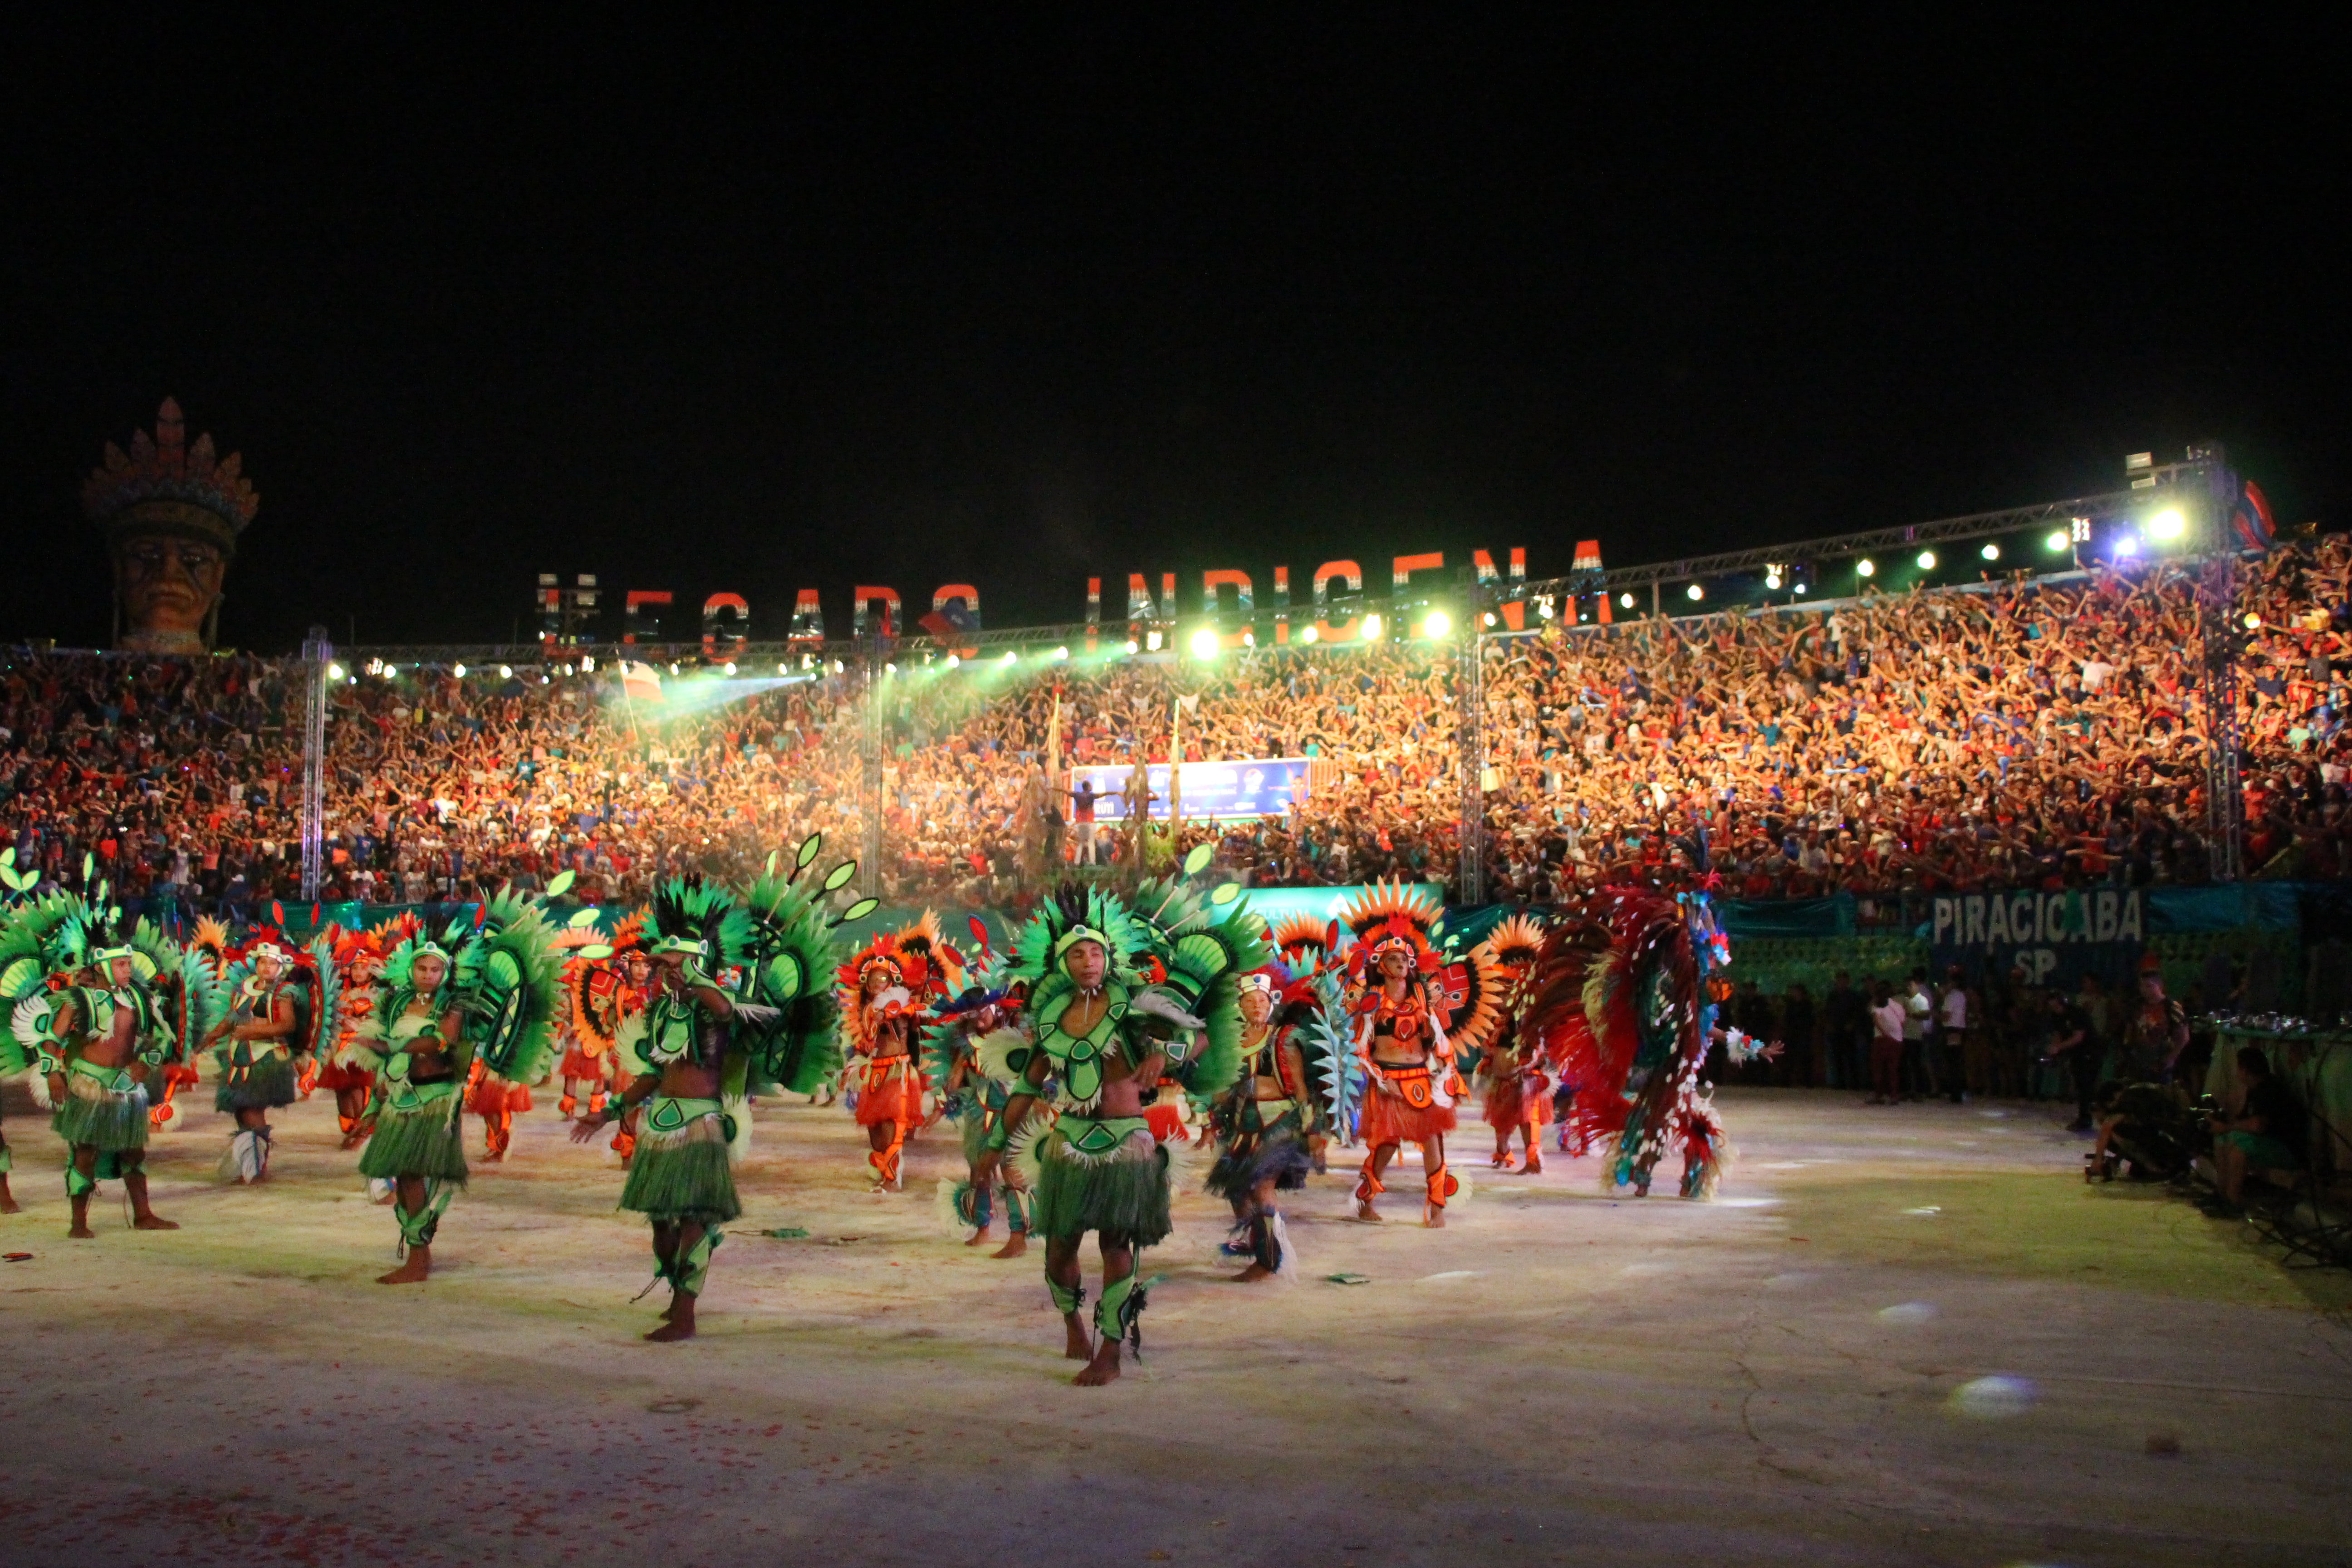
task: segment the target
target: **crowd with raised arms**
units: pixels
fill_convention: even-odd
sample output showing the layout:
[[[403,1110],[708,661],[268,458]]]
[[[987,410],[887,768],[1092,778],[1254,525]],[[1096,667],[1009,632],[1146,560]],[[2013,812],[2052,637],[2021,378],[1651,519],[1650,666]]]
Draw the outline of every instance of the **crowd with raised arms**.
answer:
[[[1867,597],[1823,609],[1620,622],[1489,639],[1486,658],[1486,856],[1490,896],[1540,901],[1603,884],[1675,879],[1700,825],[1733,891],[1760,897],[2082,880],[2193,881],[2205,876],[2200,622],[2189,579],[2165,565]],[[1411,643],[1225,650],[1217,658],[1029,659],[908,672],[883,687],[883,893],[894,902],[998,903],[1080,859],[1079,805],[1047,767],[1135,762],[1309,758],[1308,799],[1281,817],[1184,823],[1173,848],[1214,841],[1222,863],[1258,886],[1451,879],[1461,795],[1453,649]],[[788,824],[859,839],[865,692],[855,671],[782,685],[688,713],[622,699],[613,673],[492,676],[414,668],[356,677],[332,689],[327,782],[326,895],[387,903],[474,898],[510,879],[527,889],[567,868],[600,898],[641,899],[667,873],[744,870]],[[300,683],[289,663],[236,656],[194,660],[16,651],[0,672],[0,827],[22,865],[70,888],[86,856],[124,897],[172,896],[196,909],[258,910],[299,886]],[[2250,864],[2274,875],[2347,875],[2347,674],[2352,664],[2347,540],[2336,534],[2244,564],[2236,597]],[[1094,804],[1093,860],[1129,848],[1117,797]]]

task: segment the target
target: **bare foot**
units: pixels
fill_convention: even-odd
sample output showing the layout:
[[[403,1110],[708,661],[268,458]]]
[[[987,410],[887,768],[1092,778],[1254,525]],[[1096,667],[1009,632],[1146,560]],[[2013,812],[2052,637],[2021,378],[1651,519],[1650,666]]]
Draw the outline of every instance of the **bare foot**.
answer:
[[[1016,1233],[1009,1237],[1003,1247],[991,1256],[998,1259],[1008,1259],[1022,1257],[1027,1249],[1027,1238],[1025,1235]]]
[[[1442,1228],[1445,1222],[1443,1209],[1433,1205],[1427,1205],[1425,1211],[1425,1226],[1430,1228]]]
[[[429,1276],[430,1260],[421,1248],[411,1249],[408,1256],[396,1269],[378,1277],[376,1283],[391,1285],[424,1282]]]
[[[1081,1324],[1072,1321],[1066,1321],[1066,1339],[1065,1359],[1091,1363],[1094,1356],[1094,1347],[1089,1333]]]
[[[1255,1261],[1234,1277],[1231,1282],[1246,1284],[1258,1282],[1272,1277],[1273,1272],[1262,1264]]]
[[[152,1213],[134,1218],[132,1228],[144,1231],[173,1231],[180,1228],[177,1223],[166,1220]]]
[[[1357,1205],[1356,1218],[1361,1221],[1373,1222],[1380,1222],[1381,1217],[1374,1209],[1371,1203],[1367,1200],[1359,1202]]]
[[[988,1233],[985,1228],[975,1231],[974,1235],[963,1244],[968,1247],[979,1247],[984,1245],[988,1238]]]
[[[1543,1168],[1539,1158],[1531,1155],[1526,1164],[1516,1173],[1528,1174],[1541,1174]]]
[[[1121,1374],[1119,1345],[1116,1340],[1106,1343],[1102,1351],[1072,1381],[1076,1386],[1101,1386],[1118,1379]]]
[[[70,1226],[68,1234],[69,1238],[78,1239],[94,1239],[94,1231],[85,1223],[76,1223]]]
[[[690,1318],[673,1319],[642,1336],[644,1340],[652,1342],[676,1342],[696,1337],[696,1326]]]
[[[12,1215],[21,1212],[21,1205],[5,1191],[0,1191],[0,1215]]]

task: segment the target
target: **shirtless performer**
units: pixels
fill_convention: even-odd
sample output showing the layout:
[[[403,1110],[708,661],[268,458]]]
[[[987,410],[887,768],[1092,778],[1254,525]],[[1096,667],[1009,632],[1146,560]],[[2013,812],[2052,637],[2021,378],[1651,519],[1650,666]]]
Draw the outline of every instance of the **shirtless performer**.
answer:
[[[1143,1301],[1136,1279],[1138,1252],[1164,1239],[1171,1228],[1167,1158],[1149,1129],[1141,1091],[1158,1083],[1166,1056],[1142,1027],[1145,1016],[1130,1010],[1129,987],[1112,976],[1105,941],[1087,926],[1076,926],[1057,945],[1058,967],[1067,985],[1041,984],[1044,1010],[1031,1014],[1039,1046],[1003,1115],[1008,1137],[1017,1137],[1050,1076],[1070,1073],[1064,1086],[1078,1105],[1064,1110],[1045,1136],[1033,1228],[1045,1238],[1045,1273],[1049,1290],[1066,1322],[1066,1357],[1088,1363],[1074,1381],[1084,1387],[1104,1384],[1120,1376],[1121,1342],[1132,1332]],[[1088,1231],[1097,1234],[1104,1282],[1093,1319],[1098,1343],[1080,1315],[1084,1299],[1079,1252]],[[985,1150],[973,1174],[976,1187],[992,1184],[1002,1150]]]
[[[700,966],[710,961],[704,943],[688,936],[664,935],[653,947],[652,994],[646,1010],[639,1055],[648,1068],[593,1118],[583,1117],[571,1130],[572,1142],[588,1142],[604,1126],[638,1113],[637,1135],[619,1206],[646,1215],[652,1226],[657,1276],[672,1287],[664,1322],[642,1337],[656,1342],[681,1342],[696,1334],[696,1304],[705,1288],[710,1258],[724,1236],[720,1227],[742,1213],[728,1160],[732,1130],[720,1104],[722,1070],[730,1042],[735,1005]]]
[[[42,1050],[40,1064],[54,1107],[52,1129],[70,1148],[66,1180],[71,1213],[69,1238],[93,1238],[87,1214],[97,1181],[119,1174],[133,1210],[133,1228],[163,1231],[179,1228],[152,1211],[143,1161],[150,1129],[147,1080],[171,1044],[168,1026],[159,1015],[153,997],[137,981],[133,949],[117,946],[94,952],[85,981],[58,994],[48,1017],[51,1049]]]

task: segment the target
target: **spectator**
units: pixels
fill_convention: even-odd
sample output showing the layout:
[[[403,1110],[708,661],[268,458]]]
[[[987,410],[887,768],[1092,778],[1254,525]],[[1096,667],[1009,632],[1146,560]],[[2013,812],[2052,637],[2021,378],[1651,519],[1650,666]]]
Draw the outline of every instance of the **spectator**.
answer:
[[[2207,1210],[2220,1217],[2242,1213],[2244,1184],[2250,1172],[2301,1173],[2308,1131],[2306,1112],[2273,1072],[2263,1050],[2250,1044],[2237,1050],[2235,1070],[2239,1105],[2237,1114],[2211,1120],[2219,1198]]]
[[[1907,1009],[1900,999],[1892,996],[1885,982],[1873,982],[1870,1015],[1874,1031],[1869,1059],[1872,1095],[1867,1103],[1874,1105],[1899,1103],[1901,1097],[1900,1077],[1906,1048],[1905,1034],[1908,1019]]]

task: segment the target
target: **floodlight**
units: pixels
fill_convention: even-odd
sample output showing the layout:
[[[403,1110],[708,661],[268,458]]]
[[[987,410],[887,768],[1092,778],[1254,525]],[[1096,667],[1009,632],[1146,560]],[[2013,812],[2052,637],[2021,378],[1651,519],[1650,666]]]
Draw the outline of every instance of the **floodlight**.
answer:
[[[1195,657],[1202,658],[1213,658],[1218,650],[1219,645],[1218,634],[1212,628],[1202,627],[1195,632],[1191,640],[1191,648]]]
[[[1007,650],[1003,655],[1000,662],[1003,665],[1008,667],[1017,663],[1018,654],[1012,650]]]
[[[453,673],[456,678],[462,680],[467,673],[467,667],[461,662],[454,666]]]
[[[1917,558],[1917,567],[1923,571],[1931,571],[1937,566],[1937,557],[1934,552],[1930,550],[1921,552]]]
[[[1633,595],[1629,591],[1621,593],[1620,599],[1620,606],[1629,610],[1634,607],[1635,599]]]
[[[503,679],[511,679],[513,674],[512,667],[502,664],[499,668],[499,673]]]
[[[951,652],[948,657],[947,661],[948,668],[959,668],[961,662],[960,656]]]
[[[2248,631],[2259,630],[2263,624],[2261,616],[2257,614],[2249,612],[2244,617],[2243,623],[2245,627]]]
[[[1781,578],[1778,570],[1774,568],[1768,571],[1764,579],[1767,589],[1771,590],[1778,590],[1781,585]]]
[[[1705,594],[1702,585],[1696,583],[1693,583],[1687,586],[1685,592],[1688,598],[1693,601],[1700,601],[1704,599]]]
[[[1862,558],[1855,563],[1855,571],[1857,575],[1865,578],[1874,575],[1875,569],[1874,562],[1868,558]]]
[[[2067,550],[2071,542],[2070,536],[2066,531],[2053,531],[2045,541],[2045,547],[2052,552],[2060,552]]]
[[[1382,619],[1377,613],[1365,616],[1362,622],[1361,636],[1367,641],[1378,639],[1382,633]]]
[[[2140,547],[2140,542],[2137,536],[2126,534],[2116,540],[2113,546],[2113,553],[2119,557],[2129,557],[2137,555]]]
[[[737,673],[737,664],[731,660],[726,662],[723,666],[724,674],[731,677]]]
[[[1146,646],[1148,651],[1158,651],[1161,647],[1162,640],[1162,634],[1157,630],[1151,630],[1147,634]]]
[[[1980,547],[1980,556],[1988,562],[1999,560],[2001,552],[1998,543],[1990,542]]]
[[[1424,636],[1433,638],[1443,638],[1451,632],[1451,617],[1443,610],[1433,610],[1424,620],[1423,630]]]
[[[1126,653],[1132,655],[1139,650],[1139,644],[1131,638],[1127,640],[1124,646]]]
[[[1302,636],[1302,642],[1308,644],[1313,644],[1318,640],[1318,631],[1315,626],[1309,625],[1303,629]]]
[[[1491,627],[1497,624],[1497,619],[1495,614],[1491,611],[1484,613],[1482,619],[1482,623],[1485,626]],[[1539,607],[1539,614],[1548,615],[1549,610]]]
[[[2179,508],[2166,508],[2154,515],[2147,523],[2147,531],[2150,537],[2160,540],[2171,540],[2179,537],[2185,529],[2185,519]]]
[[[331,663],[328,668],[328,678],[331,680],[341,680],[345,677],[343,668],[338,663]]]
[[[1053,658],[1056,660],[1066,660],[1070,656],[1069,648],[1066,646],[1056,647]]]

